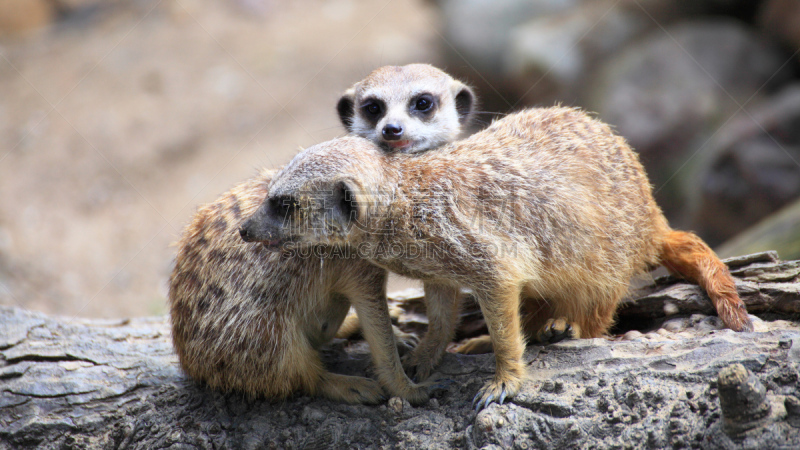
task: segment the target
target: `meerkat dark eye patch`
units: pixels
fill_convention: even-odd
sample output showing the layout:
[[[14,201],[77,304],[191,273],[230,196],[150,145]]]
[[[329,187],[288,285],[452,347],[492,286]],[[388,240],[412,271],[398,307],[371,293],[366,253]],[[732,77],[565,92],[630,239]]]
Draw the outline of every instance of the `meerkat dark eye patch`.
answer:
[[[430,117],[436,109],[438,105],[438,98],[428,93],[424,93],[412,99],[409,106],[410,114],[422,118]]]
[[[299,206],[299,202],[291,196],[277,196],[269,199],[269,207],[270,215],[274,218],[285,221],[290,219],[292,217]]]
[[[363,101],[359,109],[361,110],[363,116],[371,123],[375,124],[382,118],[385,113],[386,108],[384,103],[380,100],[372,98],[369,98]]]

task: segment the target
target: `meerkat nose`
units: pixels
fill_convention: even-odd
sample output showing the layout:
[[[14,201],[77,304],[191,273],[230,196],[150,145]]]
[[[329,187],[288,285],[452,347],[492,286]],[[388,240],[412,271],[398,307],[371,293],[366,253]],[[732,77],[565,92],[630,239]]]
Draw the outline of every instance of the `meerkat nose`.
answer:
[[[382,135],[384,139],[389,140],[396,140],[400,139],[403,135],[403,129],[401,125],[397,124],[387,124],[382,131]]]
[[[243,227],[239,229],[239,233],[242,239],[246,242],[251,242],[255,239],[251,236],[246,228]]]

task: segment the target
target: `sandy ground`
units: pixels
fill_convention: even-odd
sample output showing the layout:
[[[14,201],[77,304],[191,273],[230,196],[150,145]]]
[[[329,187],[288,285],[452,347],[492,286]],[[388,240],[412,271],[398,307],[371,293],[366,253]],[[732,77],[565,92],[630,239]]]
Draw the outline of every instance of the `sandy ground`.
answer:
[[[95,317],[123,317],[165,313],[166,284],[175,250],[171,246],[199,204],[210,201],[263,166],[276,167],[288,161],[299,149],[343,134],[334,107],[340,92],[378,66],[422,61],[437,63],[438,33],[435,11],[421,1],[309,0],[286,2],[263,0],[143,0],[123,8],[113,8],[71,20],[33,35],[0,41],[0,304],[15,305],[50,313]],[[407,283],[395,280],[391,287],[403,287]]]

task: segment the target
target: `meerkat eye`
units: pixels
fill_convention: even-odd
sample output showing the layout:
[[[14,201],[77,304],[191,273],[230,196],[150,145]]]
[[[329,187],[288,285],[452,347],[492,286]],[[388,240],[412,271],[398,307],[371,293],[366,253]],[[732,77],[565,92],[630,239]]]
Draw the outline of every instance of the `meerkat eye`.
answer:
[[[416,110],[424,112],[430,110],[433,106],[433,98],[429,95],[425,94],[417,98],[414,106]]]
[[[363,108],[367,112],[372,115],[377,115],[381,113],[381,107],[378,103],[374,102],[371,102],[364,105]]]
[[[279,218],[286,219],[292,216],[299,205],[296,199],[289,196],[277,196],[279,197],[274,197],[269,200],[271,212],[274,217]]]

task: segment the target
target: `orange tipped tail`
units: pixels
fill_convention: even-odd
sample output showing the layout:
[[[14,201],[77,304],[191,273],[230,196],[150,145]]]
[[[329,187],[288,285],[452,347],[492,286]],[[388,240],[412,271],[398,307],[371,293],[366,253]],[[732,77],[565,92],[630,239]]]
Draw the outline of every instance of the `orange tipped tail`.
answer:
[[[734,281],[727,267],[699,237],[692,233],[672,230],[668,232],[664,242],[661,257],[661,262],[669,271],[701,286],[707,293],[724,324],[735,331],[753,331],[753,325],[747,314],[746,307],[737,294]]]

